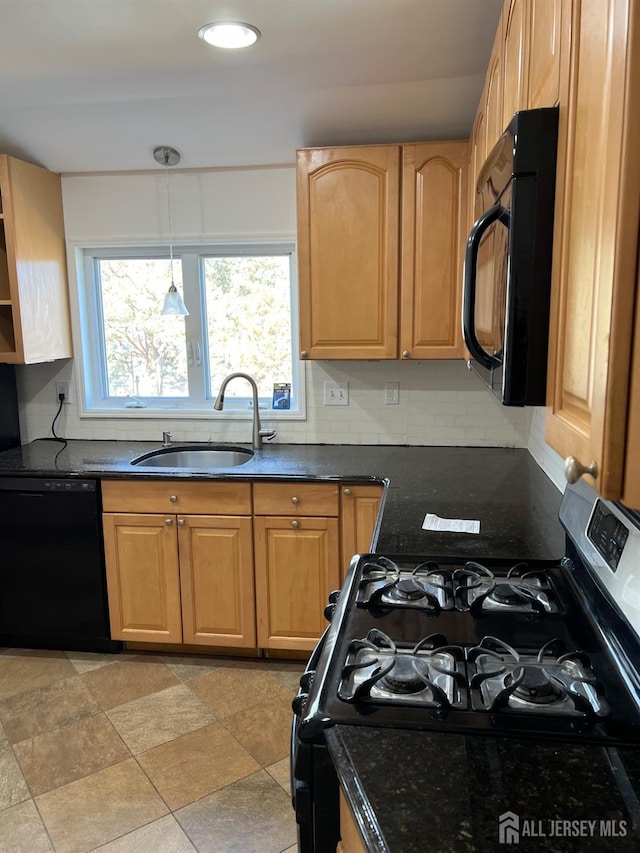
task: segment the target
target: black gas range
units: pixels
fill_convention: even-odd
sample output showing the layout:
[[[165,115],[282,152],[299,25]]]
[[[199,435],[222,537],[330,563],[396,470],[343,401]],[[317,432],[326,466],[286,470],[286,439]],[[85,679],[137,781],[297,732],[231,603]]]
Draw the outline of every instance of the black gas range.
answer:
[[[292,781],[301,853],[333,851],[338,837],[337,787],[324,744],[324,731],[335,724],[455,732],[469,735],[547,739],[608,745],[640,743],[640,518],[602,500],[588,487],[581,485],[566,492],[559,515],[568,537],[565,557],[560,562],[445,559],[418,556],[366,554],[354,556],[342,592],[333,595],[326,612],[331,624],[310,661],[295,701],[292,743]]]

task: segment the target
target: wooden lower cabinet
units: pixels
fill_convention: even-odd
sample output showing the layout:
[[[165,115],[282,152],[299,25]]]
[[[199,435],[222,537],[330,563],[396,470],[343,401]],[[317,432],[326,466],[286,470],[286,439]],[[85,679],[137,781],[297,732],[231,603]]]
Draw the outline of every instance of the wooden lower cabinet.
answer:
[[[383,485],[346,485],[341,488],[341,568],[340,583],[344,581],[352,556],[356,554],[370,553],[382,497]]]
[[[310,482],[251,483],[195,483],[176,481],[133,482],[123,480],[102,482],[103,518],[108,593],[112,638],[132,642],[311,652],[326,626],[324,611],[330,593],[342,585],[352,554],[370,552],[384,486]]]
[[[249,517],[219,516],[180,516],[122,513],[103,513],[107,578],[112,638],[123,640],[162,643],[179,643],[252,648],[256,645],[251,521]]]
[[[340,820],[340,832],[341,838],[337,846],[337,853],[366,853],[367,849],[358,830],[356,822],[342,789],[340,789],[339,794]]]
[[[184,525],[179,527],[179,550],[181,565],[183,643],[246,648],[256,647],[255,600],[252,537],[252,522],[250,518],[193,516],[185,516]]]
[[[117,513],[105,513],[103,517],[107,582],[112,639],[169,643],[180,643],[182,638],[180,582],[177,535],[174,520],[162,515]]]
[[[264,649],[312,650],[326,625],[323,610],[331,591],[340,587],[339,563],[340,559],[338,518],[308,517],[281,517],[254,517],[254,528],[258,645]]]

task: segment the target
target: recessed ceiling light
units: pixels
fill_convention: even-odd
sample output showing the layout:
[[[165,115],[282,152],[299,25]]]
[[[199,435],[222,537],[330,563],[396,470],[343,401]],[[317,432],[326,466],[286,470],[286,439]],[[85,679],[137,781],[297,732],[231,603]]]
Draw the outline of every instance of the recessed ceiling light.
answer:
[[[256,42],[261,34],[257,28],[251,25],[239,22],[224,21],[208,24],[200,28],[198,35],[202,39],[213,46],[230,49],[244,48],[250,46]]]

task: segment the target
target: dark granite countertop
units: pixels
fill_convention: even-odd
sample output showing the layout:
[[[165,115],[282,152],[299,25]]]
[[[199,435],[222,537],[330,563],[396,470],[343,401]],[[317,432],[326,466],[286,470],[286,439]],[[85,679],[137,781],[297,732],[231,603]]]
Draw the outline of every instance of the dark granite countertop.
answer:
[[[544,740],[528,740],[338,725],[325,731],[327,745],[369,853],[497,853],[506,849],[528,851],[623,853],[640,850],[640,749],[571,744]],[[499,843],[499,818],[507,811],[519,817],[519,842],[512,848]],[[606,829],[623,832],[619,821],[624,821],[627,835],[605,836]],[[589,823],[555,824],[556,820]]]
[[[376,549],[379,553],[412,555],[521,558],[557,560],[564,552],[564,535],[557,518],[561,495],[525,449],[336,445],[267,445],[243,466],[213,471],[199,471],[131,466],[130,459],[161,446],[155,442],[70,440],[65,448],[55,442],[42,439],[0,454],[0,475],[154,479],[161,478],[271,480],[313,479],[359,483],[384,482],[387,487]],[[421,530],[427,511],[446,518],[480,519],[480,534],[440,533]]]

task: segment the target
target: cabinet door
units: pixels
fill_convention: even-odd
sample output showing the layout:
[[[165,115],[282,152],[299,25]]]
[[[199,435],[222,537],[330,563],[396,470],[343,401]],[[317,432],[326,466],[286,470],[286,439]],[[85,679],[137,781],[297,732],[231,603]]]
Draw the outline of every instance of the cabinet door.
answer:
[[[528,93],[527,106],[531,109],[554,106],[559,102],[560,92],[561,58],[561,49],[568,34],[568,26],[571,15],[571,3],[564,0],[530,0],[530,14],[528,76]]]
[[[634,342],[632,365],[629,387],[630,391],[629,409],[626,439],[626,453],[624,486],[622,501],[630,508],[640,510],[640,270],[639,272],[636,300]]]
[[[466,234],[468,234],[476,218],[476,185],[478,176],[486,157],[486,126],[484,96],[483,92],[470,138],[469,151],[468,200],[468,209]]]
[[[502,123],[503,129],[508,125],[516,111],[523,109],[527,106],[528,64],[528,39],[530,7],[531,0],[508,0],[505,6],[503,61],[503,100]]]
[[[401,297],[401,355],[406,358],[458,358],[462,356],[462,345],[460,315],[461,303],[462,262],[465,234],[467,189],[466,185],[468,142],[429,143],[403,146],[403,199]]]
[[[107,584],[112,638],[116,639],[168,643],[180,643],[182,639],[178,546],[175,517],[162,515],[112,514],[106,512],[103,516]]]
[[[504,14],[499,22],[487,73],[485,87],[486,98],[485,105],[486,139],[487,153],[491,150],[504,130],[503,115],[503,49],[502,36]]]
[[[182,601],[183,640],[186,644],[256,648],[255,609],[252,532],[251,518],[238,517],[178,516]]]
[[[312,650],[327,624],[322,614],[330,592],[340,587],[338,519],[334,518],[321,518],[259,517],[254,520],[258,645],[263,648],[276,649]]]
[[[638,7],[623,0],[583,0],[574,3],[571,33],[571,74],[567,110],[561,110],[558,191],[565,210],[556,209],[556,220],[549,380],[552,411],[546,426],[546,440],[561,456],[574,456],[585,466],[595,462],[597,476],[588,480],[604,497],[617,498],[621,496],[637,252],[640,163],[637,152],[640,111],[638,106],[637,75],[640,50],[636,28],[630,26],[629,15]]]
[[[321,359],[381,359],[397,357],[398,289],[399,174],[400,148],[395,145],[299,150],[297,154],[297,180],[300,337],[302,357]]]
[[[341,499],[341,547],[342,555],[341,576],[340,580],[343,581],[353,555],[371,552],[372,539],[375,531],[383,490],[382,485],[349,485],[342,488]]]
[[[72,348],[68,293],[66,255],[60,176],[47,170],[6,155],[0,155],[0,264],[0,361],[11,363],[31,363],[42,362],[73,356]]]
[[[339,793],[340,831],[341,839],[338,844],[336,853],[366,853],[366,847],[358,829],[356,821],[341,787]]]

